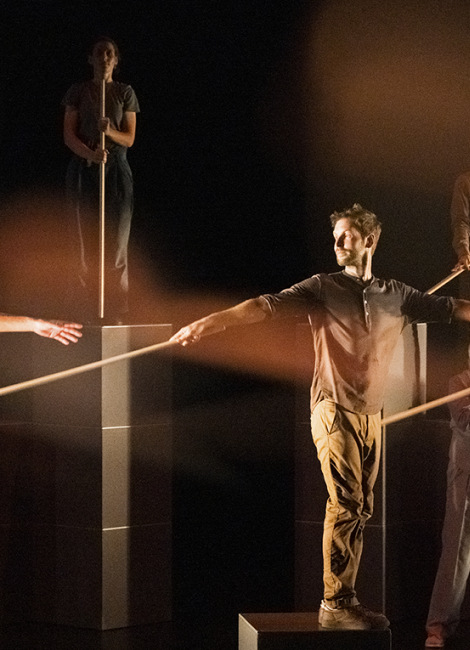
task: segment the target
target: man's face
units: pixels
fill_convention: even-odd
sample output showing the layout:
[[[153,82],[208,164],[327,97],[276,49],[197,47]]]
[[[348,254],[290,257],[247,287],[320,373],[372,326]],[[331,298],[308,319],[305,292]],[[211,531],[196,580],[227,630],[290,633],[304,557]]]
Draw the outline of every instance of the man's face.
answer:
[[[334,227],[333,234],[335,241],[334,249],[335,251],[337,262],[340,266],[357,266],[363,262],[365,253],[367,248],[366,244],[366,240],[348,218],[343,218],[338,221]]]

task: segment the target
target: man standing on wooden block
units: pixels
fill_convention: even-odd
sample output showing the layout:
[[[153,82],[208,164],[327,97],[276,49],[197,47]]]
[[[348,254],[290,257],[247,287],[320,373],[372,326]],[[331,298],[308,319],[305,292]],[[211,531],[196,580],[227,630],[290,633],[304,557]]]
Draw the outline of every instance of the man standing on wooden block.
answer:
[[[351,209],[331,214],[336,258],[343,271],[331,274],[318,274],[276,294],[266,294],[210,315],[182,328],[171,340],[186,345],[199,341],[201,337],[222,331],[228,327],[259,322],[267,318],[304,316],[309,320],[313,338],[315,363],[311,394],[311,418],[313,438],[329,495],[324,522],[323,545],[324,598],[320,607],[319,622],[325,629],[385,629],[390,624],[385,615],[371,611],[360,603],[356,594],[355,585],[362,552],[364,527],[373,510],[373,489],[379,469],[381,441],[381,412],[387,374],[395,346],[406,324],[421,322],[449,322],[453,319],[470,321],[470,301],[426,294],[394,280],[382,280],[372,276],[372,259],[381,231],[381,224],[374,214],[355,204]]]

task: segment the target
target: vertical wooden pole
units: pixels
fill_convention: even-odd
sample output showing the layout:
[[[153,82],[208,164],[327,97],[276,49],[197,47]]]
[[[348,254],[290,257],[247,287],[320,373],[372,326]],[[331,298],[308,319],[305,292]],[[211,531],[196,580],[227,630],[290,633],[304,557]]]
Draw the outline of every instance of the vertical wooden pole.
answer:
[[[104,319],[105,284],[105,166],[106,162],[100,162],[100,193],[99,200],[100,222],[99,251],[100,260],[99,285],[99,319]],[[103,78],[101,87],[100,106],[100,117],[105,118],[105,96],[106,82]],[[105,134],[101,131],[100,138],[100,145],[103,150],[105,149]]]

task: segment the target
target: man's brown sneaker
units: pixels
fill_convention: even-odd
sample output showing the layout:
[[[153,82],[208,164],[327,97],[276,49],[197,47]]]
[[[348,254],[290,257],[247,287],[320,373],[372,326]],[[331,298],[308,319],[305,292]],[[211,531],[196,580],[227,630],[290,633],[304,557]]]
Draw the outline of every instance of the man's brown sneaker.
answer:
[[[319,612],[318,622],[323,628],[330,629],[372,630],[382,630],[388,628],[390,624],[388,619],[382,614],[373,612],[363,605],[358,605],[342,608],[332,608],[322,601]]]

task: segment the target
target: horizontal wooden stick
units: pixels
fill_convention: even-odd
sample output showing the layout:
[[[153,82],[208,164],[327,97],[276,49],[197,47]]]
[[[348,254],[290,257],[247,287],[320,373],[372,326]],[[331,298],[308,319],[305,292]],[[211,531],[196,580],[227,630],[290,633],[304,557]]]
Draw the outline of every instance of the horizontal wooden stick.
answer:
[[[463,272],[465,269],[461,268],[453,272],[434,286],[427,291],[426,293],[431,294],[433,293],[453,279]]]
[[[457,392],[429,402],[396,414],[386,417],[381,420],[381,424],[384,426],[418,414],[436,407],[440,406],[469,395],[470,393],[470,387]]]
[[[171,341],[166,341],[115,356],[105,359],[51,374],[45,376],[0,388],[0,397],[8,394],[35,387],[54,381],[74,376],[86,372],[100,368],[107,365],[153,352],[163,350],[176,345],[176,343]]]

